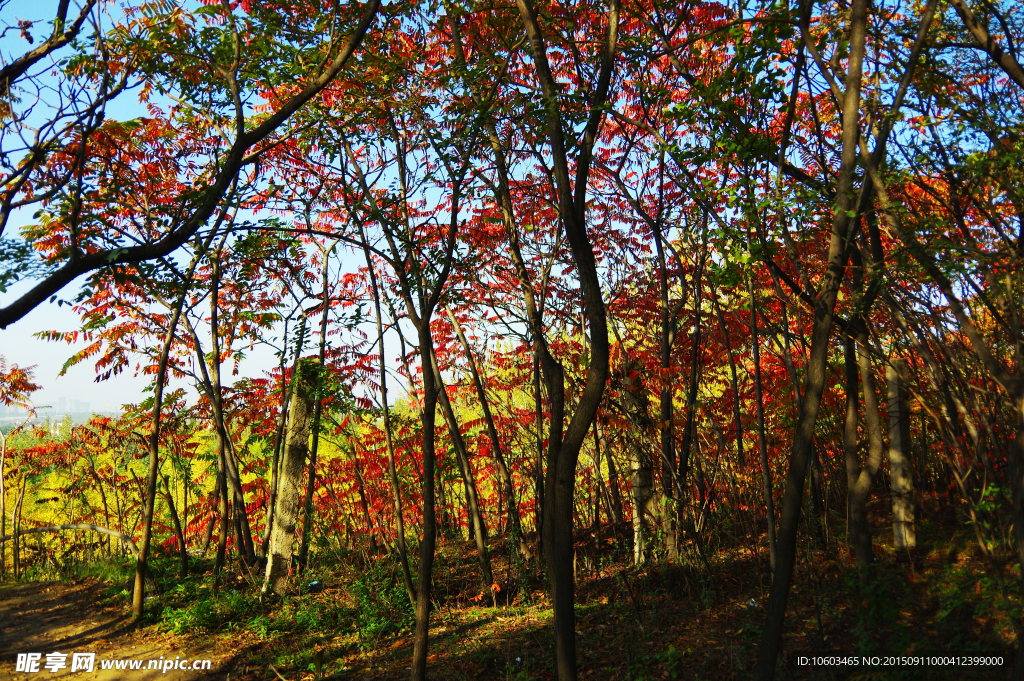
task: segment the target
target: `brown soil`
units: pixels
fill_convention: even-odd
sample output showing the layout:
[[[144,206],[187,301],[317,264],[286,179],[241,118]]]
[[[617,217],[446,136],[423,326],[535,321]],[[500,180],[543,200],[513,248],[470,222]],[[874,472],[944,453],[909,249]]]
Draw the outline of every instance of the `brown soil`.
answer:
[[[199,641],[187,640],[158,631],[155,627],[137,627],[121,607],[102,606],[102,586],[94,582],[82,580],[73,582],[28,583],[0,586],[0,679],[18,679],[22,681],[36,677],[55,678],[71,676],[100,681],[112,681],[116,679],[183,681],[224,678],[233,666],[233,655],[215,654],[213,649]],[[153,659],[173,659],[179,656],[185,659],[211,659],[211,671],[151,670],[101,670],[101,660],[120,659],[144,659],[143,668]],[[43,657],[37,674],[15,672],[18,653],[41,653]],[[73,652],[96,654],[93,674],[70,673]],[[67,653],[67,667],[54,674],[45,669],[46,653]]]

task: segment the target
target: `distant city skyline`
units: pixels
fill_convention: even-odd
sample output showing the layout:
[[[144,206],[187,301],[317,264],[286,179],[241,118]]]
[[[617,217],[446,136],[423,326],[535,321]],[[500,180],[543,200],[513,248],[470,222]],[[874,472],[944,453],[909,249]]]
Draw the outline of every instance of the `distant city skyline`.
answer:
[[[93,413],[92,406],[90,402],[77,399],[69,399],[66,397],[59,397],[56,401],[56,405],[45,405],[36,407],[37,412],[42,415],[87,414]],[[0,416],[15,416],[24,414],[28,411],[22,407],[0,405]],[[98,410],[106,412],[115,410]]]

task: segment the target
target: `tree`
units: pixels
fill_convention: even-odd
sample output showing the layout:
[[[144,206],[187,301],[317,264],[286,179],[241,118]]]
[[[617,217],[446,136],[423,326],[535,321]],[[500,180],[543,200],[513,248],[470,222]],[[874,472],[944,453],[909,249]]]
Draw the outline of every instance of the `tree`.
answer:
[[[3,543],[6,539],[6,527],[7,511],[6,504],[5,469],[9,441],[11,437],[24,427],[34,414],[34,410],[30,397],[32,393],[39,390],[40,386],[34,383],[33,367],[22,368],[15,364],[8,365],[5,357],[0,354],[0,405],[7,407],[19,407],[26,410],[25,420],[13,428],[5,431],[0,428],[0,580],[5,576],[6,562],[6,548]]]

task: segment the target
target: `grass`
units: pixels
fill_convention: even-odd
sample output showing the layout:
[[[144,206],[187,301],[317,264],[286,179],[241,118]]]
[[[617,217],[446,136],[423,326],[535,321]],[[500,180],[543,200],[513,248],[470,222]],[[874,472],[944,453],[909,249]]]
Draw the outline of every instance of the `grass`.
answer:
[[[897,553],[885,531],[876,531],[877,578],[869,591],[860,594],[854,565],[845,547],[834,539],[819,550],[802,550],[789,602],[779,679],[1008,679],[1015,643],[1009,616],[966,531],[924,521],[917,526],[920,545],[913,554]],[[271,665],[287,679],[405,679],[408,675],[413,619],[397,560],[343,551],[319,552],[293,596],[272,604],[259,601],[257,577],[228,569],[214,593],[209,560],[197,560],[188,579],[178,579],[175,557],[157,557],[146,622],[183,637],[213,638],[226,648],[243,651],[230,673],[233,680],[261,681],[273,677]],[[766,547],[750,538],[737,537],[706,547],[709,572],[695,555],[674,562],[654,561],[639,568],[628,564],[629,549],[615,539],[627,534],[626,528],[603,527],[597,534],[581,533],[577,545],[577,624],[580,676],[583,680],[744,679],[752,676],[770,581]],[[490,544],[496,577],[503,590],[499,608],[481,596],[474,547],[461,541],[442,542],[436,564],[429,664],[432,679],[456,681],[483,679],[552,680],[551,612],[542,573],[510,557],[507,537],[495,537]],[[801,657],[875,656],[1003,656],[1003,667],[814,667],[798,664]],[[76,568],[78,576],[107,581],[107,599],[127,605],[133,565],[103,560]],[[313,594],[300,586],[318,580],[325,588]]]

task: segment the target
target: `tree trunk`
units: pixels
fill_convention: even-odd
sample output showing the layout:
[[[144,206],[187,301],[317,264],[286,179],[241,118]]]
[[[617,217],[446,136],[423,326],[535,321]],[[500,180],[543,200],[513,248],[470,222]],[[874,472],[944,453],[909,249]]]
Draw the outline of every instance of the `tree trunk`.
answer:
[[[492,603],[496,606],[496,594],[493,589],[494,579],[487,544],[487,534],[480,509],[477,489],[473,472],[464,440],[459,429],[459,425],[446,390],[444,382],[438,367],[433,349],[431,349],[432,368],[437,386],[438,397],[455,451],[460,472],[465,488],[470,533],[476,544],[484,589],[491,594]]]
[[[597,438],[602,444],[608,469],[608,486],[610,491],[612,503],[612,511],[615,524],[621,524],[624,520],[624,512],[619,484],[619,480],[617,468],[612,457],[611,449],[605,440],[604,431],[601,427],[600,420],[596,418],[594,425]]]
[[[610,1],[600,68],[592,85],[588,118],[581,142],[575,144],[575,181],[570,176],[558,87],[547,57],[545,41],[531,0],[516,0],[530,48],[546,114],[546,132],[551,151],[561,227],[568,240],[579,281],[590,331],[590,360],[584,386],[567,427],[563,422],[565,414],[565,378],[563,368],[547,350],[542,322],[521,256],[513,249],[514,264],[526,299],[531,331],[541,350],[540,359],[546,379],[548,398],[551,404],[543,528],[545,555],[548,563],[554,610],[555,657],[559,681],[574,681],[577,677],[573,560],[573,508],[575,479],[580,450],[599,408],[609,371],[608,327],[602,290],[593,247],[587,232],[587,187],[593,148],[604,118],[615,62],[620,8],[618,0]],[[506,229],[513,241],[518,239],[509,210],[505,210]]]
[[[174,503],[167,477],[161,476],[164,488],[164,497],[167,503],[171,516],[176,538],[179,545],[180,567],[180,578],[185,579],[188,574],[188,553],[181,522]]]
[[[270,538],[279,486],[281,450],[284,442],[289,405],[294,389],[294,380],[290,383],[286,382],[284,371],[285,356],[283,351],[280,365],[282,378],[280,413],[270,473],[271,473],[270,490],[267,501],[266,522],[261,550],[262,556],[266,556],[269,550]],[[291,376],[297,376],[298,366],[304,345],[306,326],[306,317],[300,312],[300,326],[296,339]]]
[[[845,343],[845,360],[846,404],[843,441],[847,478],[847,508],[848,538],[858,566],[862,588],[867,586],[873,556],[870,531],[866,514],[866,496],[859,483],[862,473],[858,451],[858,419],[859,389],[856,341],[848,336]]]
[[[318,396],[315,402],[312,426],[313,436],[307,473],[307,484],[303,517],[303,530],[298,559],[299,570],[304,570],[307,563],[312,530],[313,498],[316,487],[316,467],[320,438],[319,433],[323,407],[323,397],[318,392]],[[327,325],[330,300],[328,282],[328,266],[330,254],[337,242],[336,240],[331,246],[323,251],[323,256],[320,334],[318,358],[322,378],[325,365]]]
[[[810,355],[807,365],[803,407],[793,438],[781,518],[777,559],[777,569],[773,575],[764,630],[758,656],[757,675],[760,681],[771,681],[774,676],[782,639],[786,608],[796,556],[797,535],[804,481],[813,445],[814,430],[826,378],[829,344],[836,301],[848,258],[847,238],[857,212],[853,190],[853,173],[856,161],[859,132],[860,95],[867,20],[867,0],[853,0],[850,12],[849,68],[842,114],[842,158],[836,189],[836,203],[828,255],[828,266],[815,300]]]
[[[889,428],[889,440],[890,482],[892,501],[894,544],[896,548],[912,548],[916,546],[914,503],[914,489],[910,456],[911,449],[910,430],[910,414],[907,391],[908,371],[906,360],[896,358],[887,369]]]
[[[6,434],[0,431],[0,582],[6,579],[6,545],[4,542],[6,535],[6,487],[4,478],[6,467],[6,457],[8,440],[15,430],[13,430]]]
[[[537,445],[536,462],[534,474],[535,482],[535,512],[534,516],[537,535],[536,554],[539,558],[543,556],[543,543],[542,536],[544,505],[544,479],[543,472],[544,450],[544,423],[540,376],[539,347],[535,341],[534,346],[532,375],[535,412],[535,426],[537,434]]]
[[[236,532],[239,541],[237,548],[246,565],[255,565],[255,550],[244,499],[244,492],[241,486],[240,474],[234,455],[228,433],[226,416],[224,411],[221,375],[221,353],[219,311],[219,289],[221,273],[220,265],[221,251],[220,246],[214,253],[211,293],[211,318],[210,322],[211,340],[210,376],[206,375],[205,364],[203,368],[203,377],[209,384],[210,400],[220,448],[224,451],[226,481],[231,491],[234,519],[238,526]],[[197,349],[199,349],[198,337],[194,337]]]
[[[202,553],[204,557],[207,552],[212,539],[213,530],[216,518],[216,514],[212,509],[207,512],[208,518],[207,526],[202,547]],[[220,480],[219,475],[215,479],[215,488],[213,492],[213,496],[219,498],[219,488]]]
[[[135,618],[140,618],[143,613],[145,590],[145,580],[147,576],[147,562],[150,549],[159,464],[160,421],[162,414],[162,402],[170,351],[187,293],[187,284],[191,277],[191,270],[199,259],[195,258],[181,293],[173,310],[163,341],[158,363],[154,394],[151,431],[149,441],[149,461],[146,494],[145,498],[144,525],[140,551],[136,564],[135,578],[132,605],[132,613]]]
[[[49,532],[58,532],[66,530],[87,530],[99,533],[108,536],[118,538],[125,547],[137,558],[139,555],[139,549],[133,540],[120,532],[111,529],[90,524],[76,523],[32,528],[23,531],[19,531],[17,535],[13,534],[0,538],[0,542],[11,541],[25,535]]]
[[[480,374],[471,348],[459,322],[447,306],[445,310],[453,326],[466,355],[468,364],[487,427],[492,451],[500,481],[502,491],[506,502],[509,525],[524,561],[533,557],[523,537],[520,516],[511,474],[503,455],[498,434]]]
[[[367,493],[358,459],[359,453],[357,447],[353,447],[353,466],[355,475],[356,489],[359,499],[360,505],[363,511],[366,529],[366,533],[369,539],[368,548],[370,553],[374,553],[376,549],[376,535],[373,521],[371,516]]]
[[[14,580],[17,581],[21,578],[21,532],[20,528],[21,524],[21,513],[23,501],[26,489],[28,476],[23,474],[19,491],[12,514],[13,548],[13,564]]]
[[[429,327],[429,318],[420,320],[418,329],[421,361],[423,368],[423,400],[424,406],[421,417],[423,444],[423,475],[422,486],[423,508],[423,537],[420,543],[417,594],[415,613],[416,623],[411,675],[411,681],[425,681],[429,631],[432,573],[436,547],[436,534],[437,530],[434,487],[436,455],[434,441],[436,429],[436,409],[438,397],[438,390],[434,380],[434,372],[429,369],[431,365],[431,350],[433,343]]]
[[[313,408],[313,392],[317,383],[319,368],[315,360],[299,360],[296,374],[293,378],[294,386],[290,403],[286,442],[281,463],[279,495],[276,502],[264,583],[262,591],[266,594],[272,591],[280,595],[286,594],[291,558],[291,549],[298,520],[299,503],[303,469],[308,451]]]
[[[669,295],[668,272],[663,241],[662,216],[659,208],[657,219],[651,221],[656,250],[659,279],[660,326],[659,355],[661,374],[659,396],[659,432],[660,436],[662,493],[665,502],[662,507],[662,528],[664,533],[666,550],[670,559],[678,559],[679,555],[676,519],[668,501],[675,498],[677,485],[674,480],[676,472],[676,457],[674,437],[674,380],[670,379],[672,364],[672,349],[676,338],[675,319],[685,300],[680,300],[676,306],[670,306]],[[662,155],[658,162],[661,168],[664,159]]]
[[[757,413],[758,441],[766,515],[766,519],[771,571],[775,572],[777,560],[777,542],[772,478],[767,455],[767,446],[761,371],[760,348],[757,329],[757,306],[754,293],[753,278],[749,277],[748,283],[751,299],[751,316],[752,354],[754,369],[755,394]]]
[[[812,537],[820,545],[824,545],[826,530],[826,519],[824,515],[823,504],[822,473],[820,462],[819,449],[816,445],[812,444],[808,490],[810,504],[809,525]]]
[[[230,507],[227,488],[224,457],[224,451],[218,442],[218,479],[216,487],[219,495],[218,499],[219,511],[219,528],[217,549],[215,559],[213,589],[215,593],[219,587],[219,577],[226,560],[227,540],[230,524]]]
[[[701,360],[700,356],[701,332],[702,278],[707,255],[706,243],[702,249],[701,260],[694,286],[694,327],[691,335],[690,354],[690,368],[686,404],[686,419],[679,453],[678,472],[676,477],[677,483],[680,487],[684,484],[689,472],[691,451],[696,423],[695,408],[698,394]],[[683,492],[681,488],[675,495],[677,503],[681,505]]]
[[[385,352],[380,300],[380,293],[374,266],[368,250],[365,246],[367,242],[362,229],[360,233],[364,246],[363,251],[370,277],[375,311],[375,319],[378,342],[381,400],[385,441],[388,454],[389,476],[394,497],[396,541],[403,572],[403,582],[411,602],[415,607],[416,599],[416,592],[411,579],[406,542],[403,509],[400,487],[396,469],[395,456],[387,388],[387,374],[385,362]]]
[[[639,376],[640,367],[632,360],[628,360],[623,367],[623,407],[632,427],[627,439],[630,453],[631,485],[633,500],[633,512],[634,564],[639,565],[645,563],[649,550],[649,540],[646,526],[649,518],[653,517],[654,507],[653,484],[653,463],[645,444],[645,433],[651,426],[645,390]]]

